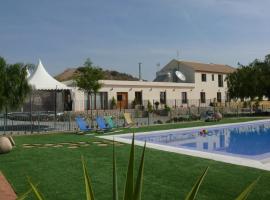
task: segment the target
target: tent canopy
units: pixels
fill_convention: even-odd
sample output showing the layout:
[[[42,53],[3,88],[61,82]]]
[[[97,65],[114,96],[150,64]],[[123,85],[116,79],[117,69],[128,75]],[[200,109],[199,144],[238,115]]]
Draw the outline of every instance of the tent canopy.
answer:
[[[41,61],[40,59],[38,65],[35,70],[28,79],[29,84],[33,86],[35,90],[68,90],[71,89],[64,84],[60,82],[55,79],[50,75],[48,73],[45,69]]]

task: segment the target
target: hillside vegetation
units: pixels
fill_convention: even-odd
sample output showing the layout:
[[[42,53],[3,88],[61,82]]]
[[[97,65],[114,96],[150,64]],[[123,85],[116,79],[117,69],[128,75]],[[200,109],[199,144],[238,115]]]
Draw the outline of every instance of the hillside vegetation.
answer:
[[[134,81],[138,81],[139,79],[129,74],[123,73],[116,71],[106,70],[102,70],[104,74],[105,80],[123,80]],[[73,79],[75,75],[77,72],[77,68],[71,68],[67,69],[63,72],[59,74],[56,76],[54,77],[59,81],[65,81]]]

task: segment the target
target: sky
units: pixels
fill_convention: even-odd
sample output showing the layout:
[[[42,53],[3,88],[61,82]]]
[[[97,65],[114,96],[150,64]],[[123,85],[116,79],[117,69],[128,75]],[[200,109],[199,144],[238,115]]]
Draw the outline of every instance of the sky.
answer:
[[[94,64],[105,69],[116,70],[138,76],[138,62],[142,63],[143,79],[154,80],[156,71],[160,69],[172,59],[177,58],[181,60],[226,64],[236,67],[238,62],[245,65],[251,62],[256,58],[263,59],[265,55],[270,54],[270,14],[269,10],[270,0],[2,0],[0,7],[0,56],[4,57],[8,63],[20,62],[37,64],[40,58],[50,74],[55,75],[69,68],[82,65],[87,58],[91,59]]]

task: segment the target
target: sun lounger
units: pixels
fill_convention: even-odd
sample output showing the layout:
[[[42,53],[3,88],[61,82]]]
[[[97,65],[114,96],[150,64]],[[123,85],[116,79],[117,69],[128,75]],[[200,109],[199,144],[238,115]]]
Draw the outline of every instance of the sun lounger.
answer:
[[[92,131],[93,129],[89,127],[89,126],[85,120],[81,117],[76,117],[75,120],[81,132],[82,131],[83,132]]]
[[[134,126],[135,124],[136,123],[132,120],[131,115],[130,113],[124,113],[124,117],[125,121],[128,126]]]
[[[112,116],[105,116],[104,118],[109,128],[110,126],[111,129],[116,128],[118,127],[116,125],[112,118]]]
[[[103,117],[99,116],[98,117],[97,115],[96,120],[98,127],[98,129],[101,131],[107,131],[112,129],[108,126],[107,126],[105,121]]]

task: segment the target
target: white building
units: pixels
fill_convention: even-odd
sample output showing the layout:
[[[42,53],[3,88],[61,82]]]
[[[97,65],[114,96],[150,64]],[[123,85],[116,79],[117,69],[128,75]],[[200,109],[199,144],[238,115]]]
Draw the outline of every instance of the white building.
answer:
[[[110,109],[112,105],[111,104],[113,98],[115,99],[117,108],[131,108],[132,101],[137,104],[146,106],[148,101],[149,101],[153,104],[158,101],[160,106],[167,105],[171,107],[188,106],[208,106],[210,102],[224,102],[227,97],[227,84],[225,79],[227,74],[232,72],[236,69],[227,65],[212,64],[208,64],[192,62],[172,60],[158,72],[156,78],[153,82],[137,81],[101,80],[102,86],[99,92],[94,96],[92,96],[92,101],[87,102],[87,96],[81,91],[77,89],[74,81],[69,81],[63,82],[68,86],[72,87],[73,93],[73,110],[80,111],[92,108],[95,109]]]

